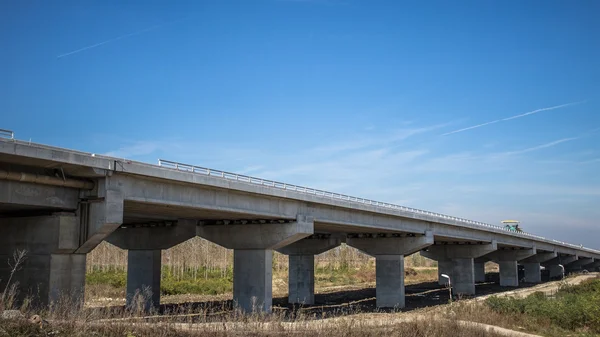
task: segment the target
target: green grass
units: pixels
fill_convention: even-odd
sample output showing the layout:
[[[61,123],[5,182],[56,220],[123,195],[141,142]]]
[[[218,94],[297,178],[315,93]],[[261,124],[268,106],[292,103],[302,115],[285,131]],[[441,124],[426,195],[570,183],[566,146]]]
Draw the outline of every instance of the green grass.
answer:
[[[600,334],[600,279],[594,279],[585,281],[578,285],[570,286],[562,286],[553,297],[548,297],[544,294],[540,292],[533,293],[525,298],[491,297],[486,300],[486,305],[494,311],[503,314],[513,314],[524,315],[529,317],[548,320],[557,327],[571,331],[579,331],[590,332],[596,334]]]
[[[222,275],[220,271],[210,271],[202,269],[196,271],[196,278],[193,271],[187,271],[180,275],[174,276],[167,267],[162,269],[161,284],[161,294],[166,295],[189,294],[216,295],[232,292],[233,274],[231,270],[227,270],[226,274]],[[92,271],[87,273],[85,282],[89,285],[108,285],[114,288],[123,289],[126,285],[127,273],[122,270],[112,270],[108,271]]]

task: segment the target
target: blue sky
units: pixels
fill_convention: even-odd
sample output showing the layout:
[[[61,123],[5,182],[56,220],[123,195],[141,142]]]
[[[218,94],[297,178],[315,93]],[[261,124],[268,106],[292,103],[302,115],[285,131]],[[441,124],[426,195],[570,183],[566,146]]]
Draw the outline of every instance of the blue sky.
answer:
[[[496,224],[507,218],[521,220],[526,231],[600,249],[600,115],[600,20],[600,1],[510,1],[422,2],[330,0],[258,0],[242,1],[153,2],[149,1],[0,1],[0,128],[12,129],[20,139],[155,163],[160,158],[247,174],[460,216]]]

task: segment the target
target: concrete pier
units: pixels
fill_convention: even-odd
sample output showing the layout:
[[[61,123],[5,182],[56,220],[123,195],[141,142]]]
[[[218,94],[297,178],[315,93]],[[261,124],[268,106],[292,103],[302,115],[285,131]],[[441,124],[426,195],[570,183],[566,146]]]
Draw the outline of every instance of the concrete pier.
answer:
[[[385,307],[402,308],[405,306],[404,271],[404,256],[412,254],[433,244],[433,236],[431,232],[427,231],[425,235],[412,237],[404,237],[380,235],[376,235],[348,237],[346,243],[350,246],[354,247],[376,258],[376,305],[381,308]]]
[[[596,259],[595,258],[594,262],[583,266],[585,269],[591,272],[595,272],[600,271],[600,260]]]
[[[457,295],[475,295],[475,276],[474,259],[494,251],[497,249],[497,244],[494,240],[492,243],[486,244],[466,245],[448,244],[431,246],[421,253],[424,256],[438,261],[438,275],[440,284],[447,284],[440,275],[443,273],[450,276],[453,293]]]
[[[310,305],[314,304],[314,256],[323,253],[340,245],[342,241],[342,237],[338,235],[313,235],[276,250],[289,256],[288,303]]]
[[[293,303],[310,305],[314,304],[314,255],[290,255],[289,258],[288,301],[289,303]]]
[[[83,301],[86,259],[85,254],[73,254],[79,246],[79,231],[80,225],[79,218],[73,214],[62,213],[46,216],[10,218],[0,218],[0,262],[0,289],[5,289],[11,276],[11,268],[7,263],[14,264],[13,254],[24,250],[24,258],[12,277],[10,281],[11,285],[18,284],[17,304],[29,296],[35,304],[44,305],[63,299],[70,301],[69,305],[80,306]]]
[[[512,261],[498,261],[500,278],[499,282],[500,286],[513,287],[519,287],[518,270],[518,265],[516,260]]]
[[[137,224],[133,226],[121,226],[106,237],[106,241],[128,251],[127,282],[126,303],[129,308],[139,306],[146,311],[159,306],[160,302],[161,256],[161,250],[170,248],[196,236],[196,223],[198,222],[185,219],[180,219],[173,221],[155,223]],[[139,303],[141,299],[145,303]]]
[[[391,308],[403,308],[405,305],[404,269],[404,255],[375,255],[376,261],[376,304],[378,308],[390,307]]]
[[[485,257],[499,264],[500,286],[505,286],[516,287],[519,285],[518,268],[518,261],[524,260],[536,255],[537,251],[535,247],[531,248],[511,249],[502,248],[486,255]]]
[[[262,249],[234,249],[234,269],[233,292],[234,306],[238,307],[247,312],[270,312],[272,304],[272,250]]]
[[[285,223],[274,222],[270,223],[247,224],[209,225],[198,225],[197,230],[197,235],[222,246],[234,250],[234,269],[233,300],[236,307],[244,312],[250,313],[256,311],[271,312],[272,300],[272,251],[284,247],[313,234],[314,230],[313,218],[299,215],[296,220]]]
[[[565,268],[570,272],[578,272],[582,270],[583,270],[583,266],[591,264],[595,261],[594,260],[593,258],[578,257],[579,258],[575,261],[566,265]]]
[[[486,280],[485,266],[485,262],[474,262],[474,264],[475,282],[485,282]]]
[[[532,256],[526,258],[519,261],[520,264],[524,265],[524,270],[525,274],[524,276],[525,282],[532,283],[541,283],[541,263],[551,260],[557,257],[557,252],[541,252],[536,250],[536,254]]]
[[[128,250],[128,256],[126,304],[128,308],[138,306],[149,312],[152,307],[157,308],[160,303],[161,258],[161,250]]]
[[[559,278],[559,279],[563,277],[566,271],[565,266],[579,259],[576,255],[565,255],[561,254],[553,258],[545,261],[541,263],[543,266],[549,270],[549,277],[552,279]]]
[[[524,278],[525,282],[530,283],[540,283],[541,281],[541,265],[542,264],[533,262],[534,263],[523,263],[525,274]]]

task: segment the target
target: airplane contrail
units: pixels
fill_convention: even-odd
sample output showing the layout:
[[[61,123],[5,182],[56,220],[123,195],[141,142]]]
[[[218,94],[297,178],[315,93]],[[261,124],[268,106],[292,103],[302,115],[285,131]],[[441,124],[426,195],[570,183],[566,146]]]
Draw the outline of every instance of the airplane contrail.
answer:
[[[456,130],[442,134],[441,136],[444,136],[461,132],[481,127],[491,124],[497,123],[514,119],[520,118],[541,112],[546,111],[557,109],[569,106],[580,104],[586,102],[585,101],[581,101],[564,104],[550,107],[542,108],[531,111],[521,114],[505,118],[492,121],[477,125],[461,129]]]
[[[61,58],[75,54],[83,51],[101,46],[112,42],[130,37],[144,33],[158,28],[163,26],[177,22],[184,19],[179,19],[172,21],[163,23],[146,28],[135,32],[123,35],[101,42],[92,45],[86,46],[76,50],[66,53],[57,56],[56,59]]]

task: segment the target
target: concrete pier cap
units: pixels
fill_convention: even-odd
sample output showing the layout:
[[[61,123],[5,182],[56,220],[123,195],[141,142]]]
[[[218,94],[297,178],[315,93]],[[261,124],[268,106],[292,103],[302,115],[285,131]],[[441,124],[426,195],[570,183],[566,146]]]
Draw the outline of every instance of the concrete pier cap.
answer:
[[[290,221],[282,223],[276,222],[237,224],[211,225],[199,224],[196,228],[196,235],[229,249],[276,249],[284,247],[313,234],[314,232],[314,219],[308,216],[298,215],[295,221]]]
[[[295,220],[265,222],[261,223],[212,225],[198,225],[196,229],[197,235],[224,247],[234,250],[234,267],[233,296],[234,306],[240,310],[247,313],[256,311],[271,312],[272,300],[272,250],[284,247],[313,234],[314,234],[314,217],[299,215]]]
[[[536,255],[537,251],[536,247],[534,246],[530,248],[510,248],[508,247],[500,249],[485,256],[499,265],[500,286],[504,286],[515,287],[519,286],[518,267],[518,261],[520,261],[530,257]]]
[[[485,272],[483,264],[478,264],[476,270],[474,260],[475,259],[497,250],[497,243],[494,239],[491,243],[469,244],[445,244],[430,246],[421,252],[422,256],[438,261],[438,281],[441,286],[449,282],[441,275],[444,274],[450,275],[450,280],[455,294],[470,295],[475,295],[475,281],[485,281]]]

